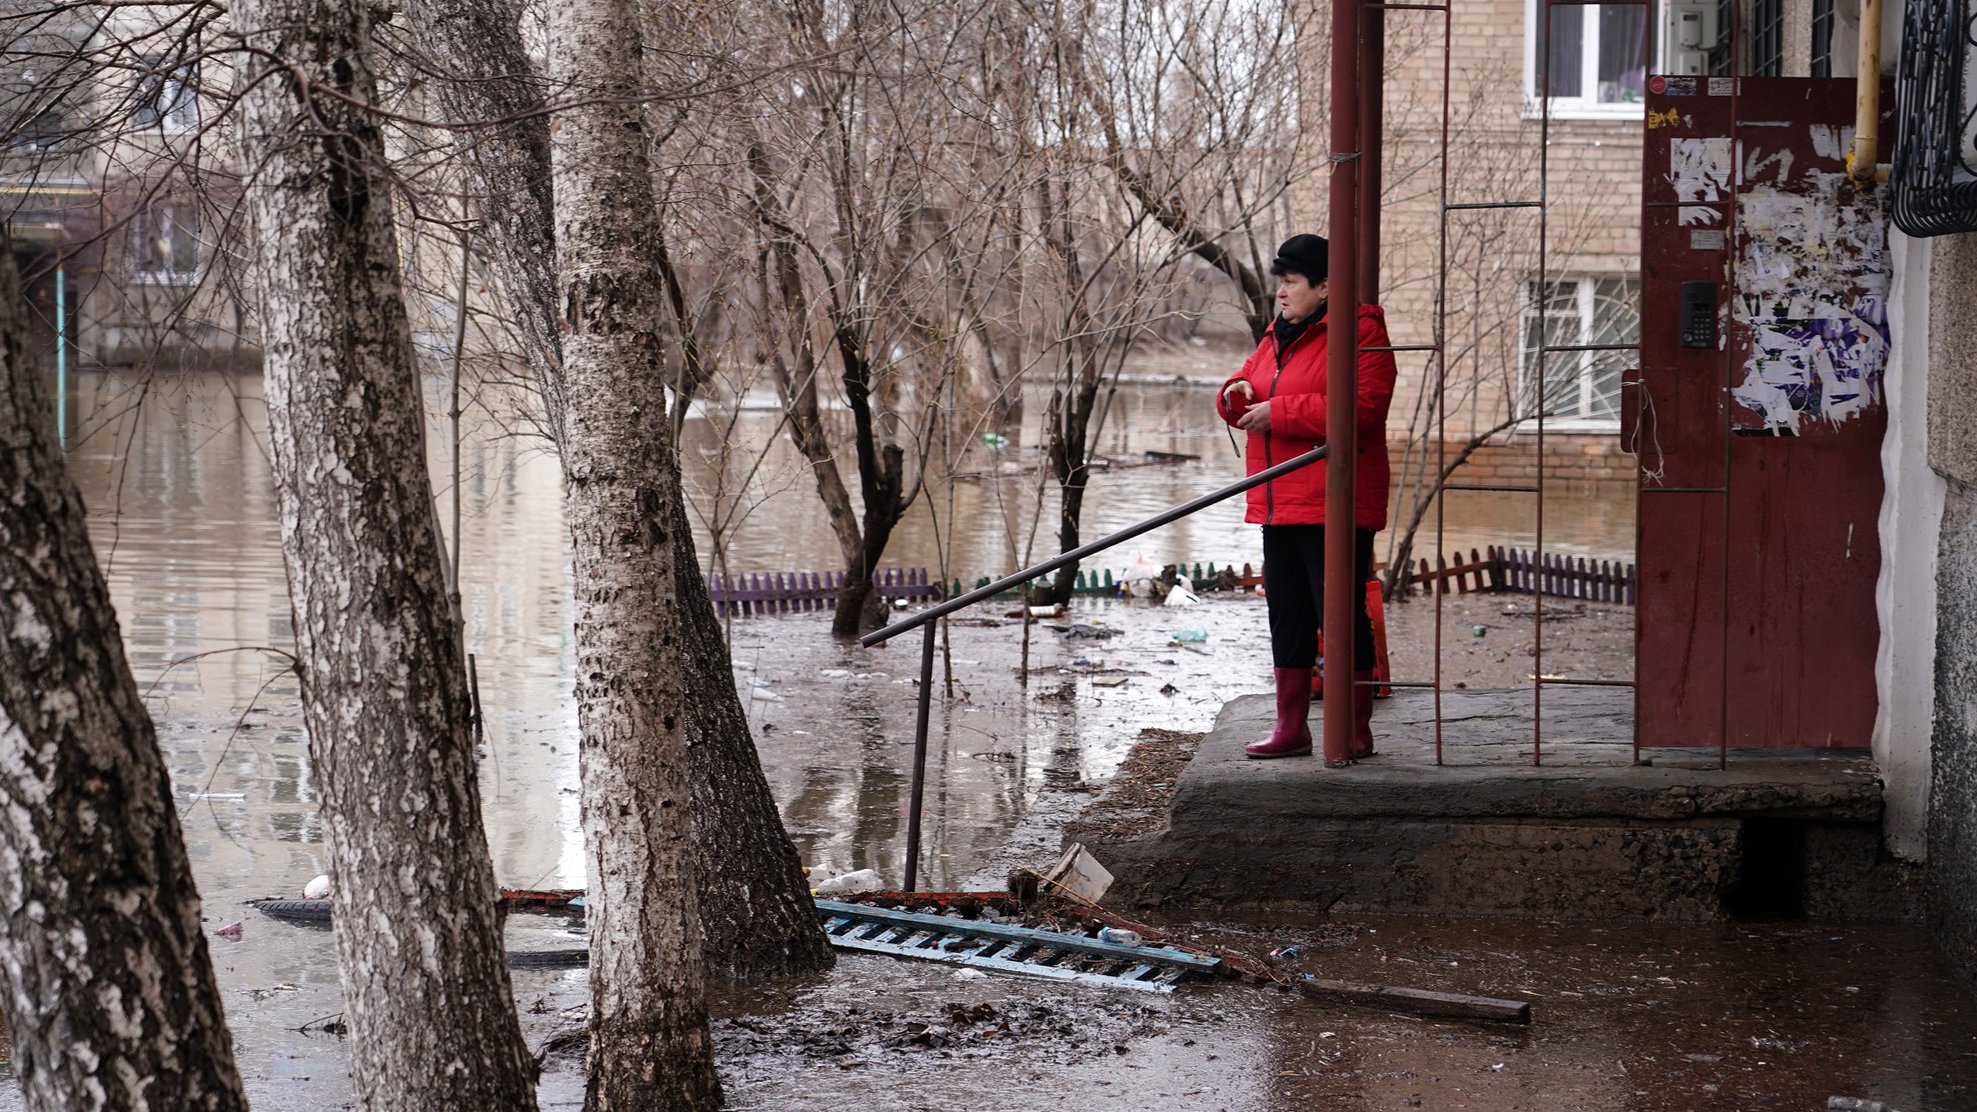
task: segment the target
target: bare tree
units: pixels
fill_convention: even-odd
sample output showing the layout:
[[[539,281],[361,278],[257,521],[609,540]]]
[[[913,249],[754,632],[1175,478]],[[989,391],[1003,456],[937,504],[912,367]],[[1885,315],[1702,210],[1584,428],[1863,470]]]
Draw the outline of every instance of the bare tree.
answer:
[[[559,443],[566,439],[564,357],[555,268],[556,249],[547,88],[524,44],[516,8],[503,0],[418,0],[410,6],[411,21],[437,75],[436,98],[449,117],[462,123],[461,145],[468,186],[533,372],[548,410],[547,430]],[[732,684],[700,684],[685,703],[695,863],[707,972],[746,981],[823,970],[832,962],[797,859],[762,771],[745,713]],[[731,676],[727,643],[707,596],[682,496],[668,491],[665,503],[677,517],[665,527],[674,547],[671,553],[619,553],[621,557],[664,561],[682,601],[677,634],[688,675]],[[676,390],[673,427],[677,428],[689,391]],[[669,266],[655,239],[653,265]],[[665,385],[660,359],[647,369]],[[670,460],[672,485],[678,485],[676,461]]]
[[[661,322],[666,311],[653,249],[659,225],[639,107],[639,32],[630,0],[566,0],[549,11],[548,74],[559,83],[591,94],[561,115],[552,151],[559,302],[564,320],[565,435],[561,447],[574,560],[582,797],[590,878],[590,1049],[586,1109],[717,1108],[721,1101],[707,1025],[688,809],[686,733],[689,674],[679,632],[685,607],[672,565],[684,516],[664,379],[653,371],[662,362]]]
[[[362,1108],[457,1112],[464,1108],[534,1108],[534,1068],[519,1031],[495,913],[496,887],[482,826],[463,649],[447,603],[447,582],[424,450],[424,414],[400,285],[398,252],[373,97],[371,6],[361,0],[242,0],[232,10],[253,65],[245,73],[243,146],[253,170],[248,196],[258,240],[270,439],[311,753],[319,778],[356,1094]]]
[[[109,592],[90,545],[81,499],[61,460],[40,367],[29,347],[19,286],[11,257],[0,260],[0,504],[0,614],[0,805],[0,965],[13,1059],[26,1106],[35,1111],[167,1108],[221,1111],[247,1108],[200,922],[200,907],[153,725],[131,676]]]

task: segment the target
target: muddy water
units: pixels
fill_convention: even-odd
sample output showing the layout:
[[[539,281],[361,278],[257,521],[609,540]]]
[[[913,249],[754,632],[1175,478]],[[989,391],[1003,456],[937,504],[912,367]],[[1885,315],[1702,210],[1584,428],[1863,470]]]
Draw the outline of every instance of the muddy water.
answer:
[[[1873,1098],[1904,1112],[1958,1112],[1977,1106],[1977,1022],[1921,932],[1912,928],[1782,924],[1657,927],[1380,918],[1251,926],[1204,925],[1203,934],[1255,952],[1296,940],[1308,947],[1304,967],[1325,976],[1529,1000],[1535,1019],[1530,1028],[1424,1020],[1321,1004],[1246,985],[1199,985],[1165,999],[913,974],[902,966],[852,959],[831,984],[751,1005],[749,1016],[716,1024],[734,1108],[821,1109],[851,1105],[880,1109],[1402,1109],[1551,1112],[1813,1111],[1835,1095]],[[997,1015],[973,1018],[982,1002]]]
[[[243,1065],[260,1108],[324,1108],[343,1100],[344,1066],[334,1037],[295,1030],[340,1009],[329,937],[262,920],[243,905],[254,897],[292,894],[324,868],[313,781],[292,681],[261,647],[291,643],[257,378],[195,374],[142,381],[97,373],[74,383],[71,466],[83,491],[137,677],[156,718],[211,928],[243,919],[240,940],[211,939]],[[942,886],[1054,851],[1056,817],[1072,812],[1109,775],[1142,726],[1204,729],[1225,698],[1268,683],[1255,600],[1214,600],[1187,613],[1085,601],[1073,617],[1119,630],[1113,639],[1075,640],[1051,630],[998,621],[992,608],[953,628],[945,645],[958,697],[935,713],[924,878]],[[499,877],[511,886],[580,887],[567,576],[555,462],[504,413],[470,410],[463,454],[463,598],[489,726],[484,768],[488,837]],[[806,861],[898,875],[911,724],[910,648],[852,649],[831,641],[817,616],[737,621],[733,647],[769,777]],[[759,459],[721,450],[715,422],[733,420],[736,443],[770,439],[776,416],[746,409],[690,423],[686,459],[703,518],[724,516],[721,550],[733,571],[832,567],[834,546],[805,473],[781,440]],[[1020,443],[960,456],[956,469],[987,474],[938,487],[902,530],[888,564],[948,568],[960,578],[999,573],[1051,550],[1052,519]],[[1117,471],[1095,479],[1086,517],[1090,536],[1221,485],[1241,470],[1226,435],[1205,415],[1203,386],[1132,385],[1113,403],[1102,451],[1126,460],[1150,449],[1199,456],[1198,461]],[[1256,537],[1233,504],[1136,541],[1112,566],[1142,552],[1155,561],[1256,561]],[[1585,500],[1554,542],[1612,555],[1631,549],[1631,512],[1608,501]],[[516,977],[534,1035],[582,998],[581,975],[529,972]],[[1273,1091],[1255,1059],[1186,1059],[1216,1093]],[[860,964],[809,991],[826,1001],[873,976],[892,977],[908,997],[945,991],[948,981]],[[1452,519],[1449,547],[1529,542],[1527,519]],[[577,945],[559,923],[518,917],[509,942],[519,948]],[[1101,1087],[1109,1060],[1052,1066]],[[446,509],[451,465],[437,433],[431,449]],[[1205,651],[1171,645],[1171,633],[1194,626],[1208,633]]]

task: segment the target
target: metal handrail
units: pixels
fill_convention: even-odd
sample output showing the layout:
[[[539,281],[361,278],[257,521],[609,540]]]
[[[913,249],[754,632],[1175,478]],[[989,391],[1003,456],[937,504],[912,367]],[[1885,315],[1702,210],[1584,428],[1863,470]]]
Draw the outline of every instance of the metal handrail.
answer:
[[[920,626],[924,631],[918,698],[914,757],[903,891],[916,891],[924,780],[937,623],[940,618],[1172,522],[1325,458],[1329,447],[1321,445],[1305,453],[1113,533],[917,613],[860,638],[862,646],[873,647]]]

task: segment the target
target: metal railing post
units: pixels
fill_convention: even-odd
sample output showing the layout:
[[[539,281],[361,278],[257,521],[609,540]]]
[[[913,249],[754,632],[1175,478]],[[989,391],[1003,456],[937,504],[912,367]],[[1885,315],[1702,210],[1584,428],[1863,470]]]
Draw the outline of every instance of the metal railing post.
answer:
[[[916,727],[908,819],[906,858],[904,869],[904,892],[917,892],[918,866],[921,836],[922,809],[928,740],[933,667],[935,654],[937,622],[929,621],[924,624],[924,636],[920,670]]]
[[[949,614],[1054,571],[1058,568],[1114,546],[1328,457],[1328,446],[1321,445],[1298,456],[1092,542],[944,602],[860,638],[864,647],[876,646],[916,627],[924,627],[913,763],[910,785],[904,891],[917,891],[917,883],[937,620]]]

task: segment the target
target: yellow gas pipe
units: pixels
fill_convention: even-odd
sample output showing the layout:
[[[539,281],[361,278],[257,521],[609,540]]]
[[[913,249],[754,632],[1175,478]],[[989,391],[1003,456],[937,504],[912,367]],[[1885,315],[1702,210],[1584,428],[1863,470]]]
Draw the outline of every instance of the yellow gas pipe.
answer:
[[[1861,0],[1859,22],[1855,137],[1852,150],[1844,158],[1850,180],[1859,188],[1866,189],[1889,178],[1890,165],[1877,162],[1878,149],[1882,0]]]

